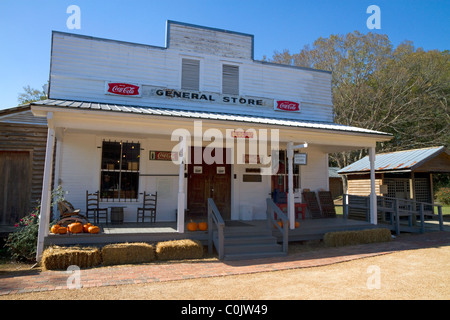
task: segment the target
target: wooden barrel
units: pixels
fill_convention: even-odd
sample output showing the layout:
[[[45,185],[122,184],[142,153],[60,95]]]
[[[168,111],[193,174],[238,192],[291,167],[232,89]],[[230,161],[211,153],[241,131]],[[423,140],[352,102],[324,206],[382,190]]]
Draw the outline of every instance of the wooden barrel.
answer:
[[[114,224],[122,224],[124,219],[124,216],[123,207],[111,207],[111,223]]]

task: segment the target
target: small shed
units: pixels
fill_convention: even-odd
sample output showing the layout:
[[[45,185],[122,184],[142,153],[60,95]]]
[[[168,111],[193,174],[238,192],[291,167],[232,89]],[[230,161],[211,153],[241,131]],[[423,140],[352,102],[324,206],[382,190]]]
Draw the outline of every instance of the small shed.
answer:
[[[329,167],[328,171],[329,175],[329,189],[332,195],[332,198],[335,199],[343,195],[343,185],[342,176],[338,174],[339,168],[340,167]]]
[[[0,233],[8,232],[22,217],[28,214],[33,205],[35,205],[41,196],[47,135],[47,126],[46,119],[35,117],[32,113],[29,105],[0,110],[0,195]]]
[[[450,153],[444,146],[418,149],[378,154],[375,156],[375,183],[377,195],[381,195],[389,197],[414,200],[420,202],[433,203],[433,182],[432,175],[435,173],[450,173]],[[346,177],[347,181],[347,194],[365,196],[370,195],[369,156],[366,157],[338,171],[339,174]]]

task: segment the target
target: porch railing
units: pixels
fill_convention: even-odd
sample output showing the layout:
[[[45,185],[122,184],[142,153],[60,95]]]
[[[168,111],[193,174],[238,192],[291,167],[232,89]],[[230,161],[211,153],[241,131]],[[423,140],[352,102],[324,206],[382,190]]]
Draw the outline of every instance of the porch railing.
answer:
[[[288,253],[288,238],[289,220],[282,210],[277,206],[271,198],[267,198],[266,201],[267,205],[267,209],[266,213],[267,217],[267,221],[269,229],[273,228],[274,225],[278,231],[283,235],[283,252]],[[280,226],[275,219],[274,213],[281,219],[283,227]]]
[[[377,196],[377,212],[378,218],[382,221],[387,221],[388,216],[392,227],[398,235],[400,232],[400,218],[405,216],[408,220],[408,227],[412,232],[417,221],[417,216],[421,220],[419,232],[423,233],[425,230],[425,216],[439,221],[439,228],[442,232],[444,229],[443,225],[442,206],[440,205],[412,200],[396,198],[381,196]],[[366,221],[370,221],[370,197],[366,196],[360,196],[344,194],[343,209],[344,218],[348,218],[349,214],[352,218],[357,217],[364,217]],[[437,214],[435,214],[435,207],[437,210]]]
[[[216,248],[220,260],[224,259],[224,229],[225,223],[223,219],[212,198],[208,198],[208,251],[211,255],[213,251],[214,237],[214,229],[217,229],[217,241]]]

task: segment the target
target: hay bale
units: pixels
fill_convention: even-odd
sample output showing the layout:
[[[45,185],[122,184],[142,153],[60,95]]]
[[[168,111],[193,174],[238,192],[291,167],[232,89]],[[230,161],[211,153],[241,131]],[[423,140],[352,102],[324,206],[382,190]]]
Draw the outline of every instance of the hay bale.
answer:
[[[325,234],[324,239],[325,246],[334,247],[350,245],[363,244],[378,242],[386,242],[392,239],[390,230],[385,228],[377,228],[375,229],[369,229],[354,231],[332,232]]]
[[[200,241],[187,239],[183,240],[178,240],[159,242],[156,246],[156,255],[159,260],[171,260],[194,259],[203,258],[203,246]]]
[[[117,244],[110,244],[103,247],[101,252],[102,254],[103,265],[130,264],[152,262],[151,261],[155,260],[155,251],[153,246],[147,243],[119,243]]]
[[[64,247],[54,246],[46,249],[43,253],[41,263],[44,270],[67,270],[68,266],[75,265],[81,268],[87,268],[94,267],[100,265],[101,261],[101,254],[99,248],[89,247]]]

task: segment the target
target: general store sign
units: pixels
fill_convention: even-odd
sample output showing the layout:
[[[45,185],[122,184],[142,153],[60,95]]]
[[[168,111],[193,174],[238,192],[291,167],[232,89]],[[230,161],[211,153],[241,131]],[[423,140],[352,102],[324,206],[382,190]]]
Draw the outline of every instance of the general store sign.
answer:
[[[164,99],[169,99],[184,100],[209,103],[230,105],[263,107],[266,106],[272,106],[273,102],[273,99],[262,98],[258,97],[240,96],[234,96],[215,93],[209,92],[197,92],[193,91],[179,90],[163,88],[153,88],[149,90],[145,90],[145,96],[146,96]]]
[[[273,99],[258,97],[228,95],[210,92],[200,92],[185,90],[178,90],[131,83],[113,82],[107,81],[105,84],[105,94],[112,95],[135,97],[152,98],[167,100],[178,100],[196,102],[236,106],[257,107],[263,107],[272,108],[276,111],[293,112],[300,112],[300,102],[297,102],[284,99]]]

